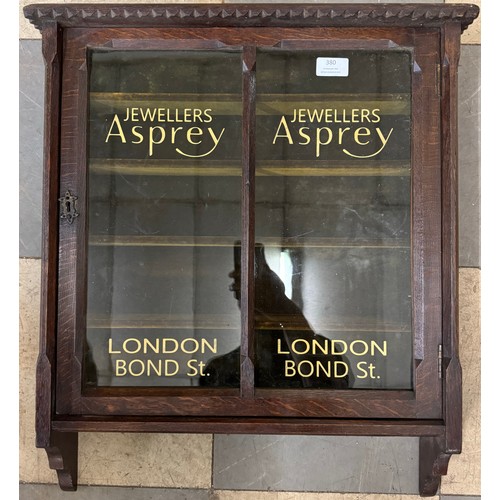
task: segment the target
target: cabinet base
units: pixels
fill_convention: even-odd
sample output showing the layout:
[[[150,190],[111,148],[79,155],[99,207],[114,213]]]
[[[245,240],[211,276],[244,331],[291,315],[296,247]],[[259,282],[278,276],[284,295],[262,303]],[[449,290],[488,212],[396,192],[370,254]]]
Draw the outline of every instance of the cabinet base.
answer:
[[[45,448],[48,456],[49,464],[50,468],[56,470],[60,488],[65,491],[76,491],[77,487],[78,451],[78,432],[72,432],[66,433],[54,432],[51,435],[50,446]]]
[[[426,436],[420,438],[419,445],[419,492],[422,497],[435,496],[441,483],[441,476],[446,475],[451,454],[445,451],[444,441],[443,437]]]
[[[451,454],[445,451],[445,439],[441,436],[420,436],[419,441],[419,494],[423,497],[435,496],[438,491],[441,481],[441,476],[446,475]],[[48,456],[50,468],[56,470],[60,488],[65,491],[76,491],[77,487],[78,455],[78,432],[65,432],[53,431],[50,440],[50,446],[45,448]]]

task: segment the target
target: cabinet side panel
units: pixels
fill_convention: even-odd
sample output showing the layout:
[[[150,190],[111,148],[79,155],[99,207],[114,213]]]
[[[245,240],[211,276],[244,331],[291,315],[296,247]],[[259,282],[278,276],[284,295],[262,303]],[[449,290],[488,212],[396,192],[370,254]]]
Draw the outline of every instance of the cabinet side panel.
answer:
[[[441,34],[441,55],[443,63],[442,82],[442,154],[443,158],[442,169],[442,190],[443,242],[442,262],[443,270],[443,370],[445,389],[444,401],[446,430],[446,451],[450,453],[460,453],[462,440],[462,373],[459,358],[458,345],[458,142],[458,118],[457,114],[458,98],[458,65],[460,49],[460,27],[450,23],[443,26]]]
[[[46,83],[45,92],[44,149],[43,205],[42,210],[43,224],[42,249],[41,299],[40,336],[40,349],[37,364],[36,421],[36,447],[46,447],[50,445],[51,423],[55,381],[55,349],[57,302],[58,214],[59,142],[59,118],[60,114],[59,99],[61,71],[61,31],[56,22],[46,24],[42,31],[43,35],[42,49],[46,67],[45,74]]]

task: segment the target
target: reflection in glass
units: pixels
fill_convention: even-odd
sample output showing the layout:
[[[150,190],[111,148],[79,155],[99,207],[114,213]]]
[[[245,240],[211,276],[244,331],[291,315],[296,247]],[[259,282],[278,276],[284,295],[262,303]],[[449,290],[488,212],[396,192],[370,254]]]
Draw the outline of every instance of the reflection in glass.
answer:
[[[214,356],[232,351],[240,342],[240,313],[227,288],[227,273],[232,267],[234,241],[240,237],[241,131],[241,54],[236,51],[129,51],[105,49],[90,51],[88,148],[88,262],[85,382],[87,386],[197,386],[204,375],[204,366]]]
[[[325,353],[325,344],[328,350],[329,341],[324,337],[315,334],[299,307],[286,296],[286,287],[281,278],[271,269],[266,261],[263,245],[257,245],[255,256],[255,282],[256,298],[255,311],[258,328],[255,332],[256,349],[255,362],[257,386],[295,388],[309,387],[346,389],[349,385],[349,366],[342,356]],[[203,384],[218,385],[239,387],[238,369],[240,362],[240,347],[229,353],[212,359],[207,366],[208,377],[203,378]],[[231,288],[239,306],[241,298],[240,246],[235,244],[235,269],[229,274],[233,281]],[[301,361],[308,365],[307,369],[317,365],[321,367],[317,377],[305,376],[292,368],[298,361],[294,349],[302,351],[311,345],[311,350],[306,354],[301,356]]]

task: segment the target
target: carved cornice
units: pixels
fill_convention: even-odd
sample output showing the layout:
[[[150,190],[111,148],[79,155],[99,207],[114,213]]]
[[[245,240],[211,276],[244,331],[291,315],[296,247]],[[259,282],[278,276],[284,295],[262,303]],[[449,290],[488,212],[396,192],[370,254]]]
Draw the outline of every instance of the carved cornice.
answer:
[[[382,26],[415,27],[437,27],[446,22],[460,22],[463,31],[478,15],[479,9],[476,5],[466,4],[278,4],[226,4],[222,5],[202,4],[195,5],[176,4],[35,4],[24,7],[24,15],[40,30],[46,22],[56,22],[63,27],[135,27],[191,26],[202,27],[227,26],[253,26],[257,27],[272,26],[350,26],[367,27]]]

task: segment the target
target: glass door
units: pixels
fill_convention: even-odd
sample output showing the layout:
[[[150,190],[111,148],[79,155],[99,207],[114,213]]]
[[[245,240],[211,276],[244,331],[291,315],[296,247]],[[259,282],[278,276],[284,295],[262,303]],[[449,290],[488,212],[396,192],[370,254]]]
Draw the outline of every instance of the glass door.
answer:
[[[256,259],[255,306],[256,386],[269,388],[411,389],[413,374],[411,255],[411,94],[412,56],[409,50],[288,50],[272,48],[257,50],[256,131]]]
[[[436,76],[438,35],[415,40],[412,29],[367,33],[368,40],[352,40],[352,33],[332,29],[250,29],[242,33],[213,28],[200,40],[182,40],[183,30],[157,30],[157,39],[145,40],[142,30],[127,31],[128,39],[113,39],[116,34],[104,28],[70,40],[65,49],[73,77],[63,80],[62,121],[84,130],[61,138],[65,172],[61,191],[77,186],[81,215],[73,225],[62,226],[60,276],[71,295],[60,289],[58,380],[70,375],[72,383],[58,385],[60,414],[200,417],[441,418],[441,384],[437,370],[441,332],[441,212],[439,98]],[[81,117],[72,116],[72,109],[82,109]]]
[[[233,359],[231,376],[223,380],[211,380],[206,368],[208,361],[219,354],[233,357],[240,338],[240,312],[229,288],[235,245],[241,238],[241,54],[236,50],[192,51],[106,50],[90,51],[88,158],[88,256],[85,379],[86,387],[136,386],[157,387],[233,386],[238,383],[239,359]]]

